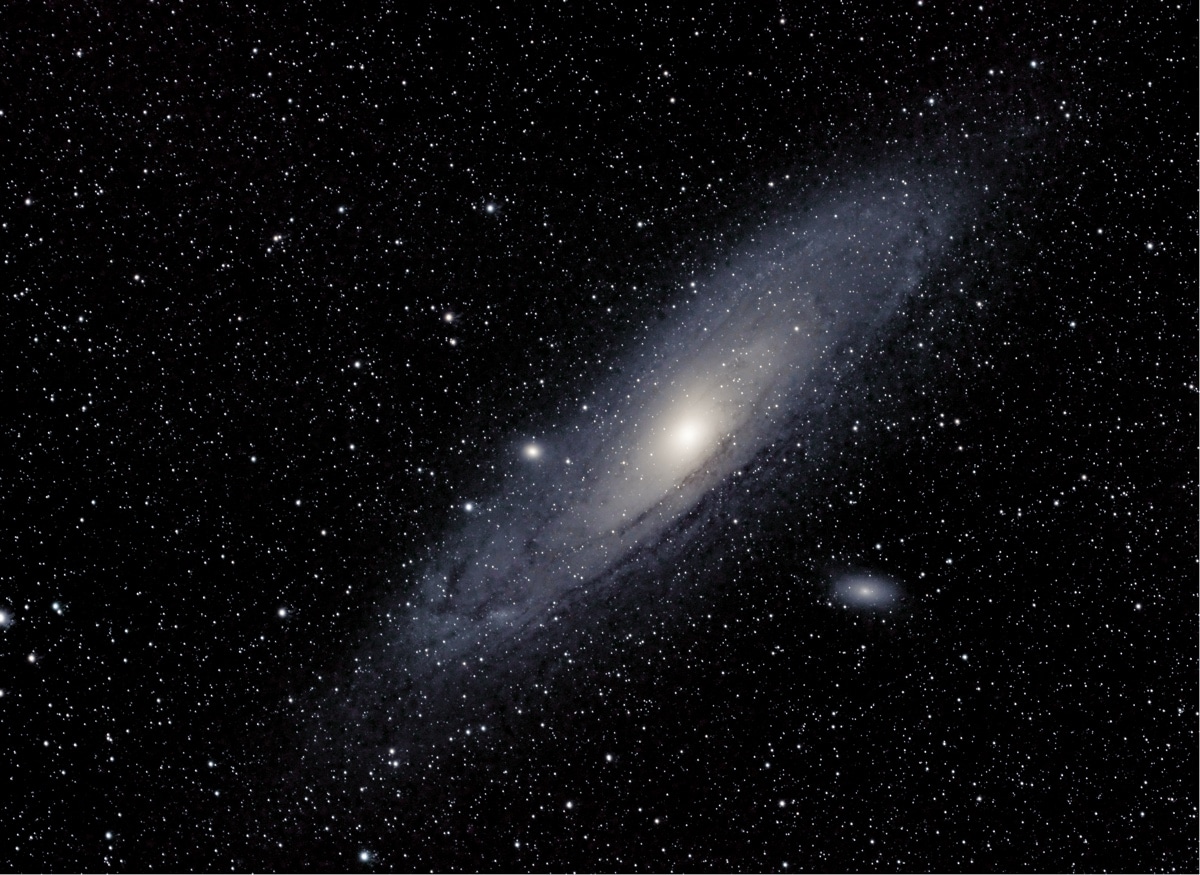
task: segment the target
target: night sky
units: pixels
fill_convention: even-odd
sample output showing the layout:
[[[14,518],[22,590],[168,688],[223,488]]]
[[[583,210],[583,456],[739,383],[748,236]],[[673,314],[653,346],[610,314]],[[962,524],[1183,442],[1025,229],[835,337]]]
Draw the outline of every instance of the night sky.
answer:
[[[977,4],[909,0],[898,4],[353,4],[15,3],[0,12],[0,232],[5,301],[0,322],[0,869],[58,871],[1195,871],[1197,866],[1197,11],[1195,3]]]

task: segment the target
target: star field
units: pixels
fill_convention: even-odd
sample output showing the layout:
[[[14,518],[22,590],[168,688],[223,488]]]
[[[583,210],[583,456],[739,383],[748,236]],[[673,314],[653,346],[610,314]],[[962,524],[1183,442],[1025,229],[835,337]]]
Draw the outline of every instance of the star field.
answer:
[[[11,871],[1195,871],[1197,864],[1197,408],[1196,9],[1194,3],[1076,8],[918,1],[896,5],[644,7],[544,4],[264,8],[167,2],[8,9],[1,100],[0,254],[4,265],[0,581],[1,863]]]

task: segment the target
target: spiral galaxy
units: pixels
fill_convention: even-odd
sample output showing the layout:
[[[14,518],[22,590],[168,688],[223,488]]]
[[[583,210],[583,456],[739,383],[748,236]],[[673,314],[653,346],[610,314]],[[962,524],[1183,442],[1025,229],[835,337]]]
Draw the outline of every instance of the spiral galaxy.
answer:
[[[719,503],[710,500],[738,480],[736,503],[745,517],[772,512],[772,488],[793,476],[769,459],[780,446],[805,446],[823,407],[840,391],[847,351],[887,328],[890,316],[920,290],[984,202],[988,181],[964,163],[909,160],[891,161],[811,189],[744,243],[723,268],[689,282],[671,312],[679,314],[649,332],[611,369],[621,376],[598,383],[585,408],[567,420],[550,423],[498,461],[509,473],[497,494],[472,502],[461,524],[388,612],[375,647],[362,657],[365,697],[374,699],[381,671],[422,702],[449,702],[463,685],[486,690],[489,683],[520,683],[520,668],[538,653],[538,635],[566,615],[568,626],[586,630],[589,605],[607,600],[613,587],[650,591],[669,566],[687,563],[699,544],[712,548],[713,530],[706,525]]]

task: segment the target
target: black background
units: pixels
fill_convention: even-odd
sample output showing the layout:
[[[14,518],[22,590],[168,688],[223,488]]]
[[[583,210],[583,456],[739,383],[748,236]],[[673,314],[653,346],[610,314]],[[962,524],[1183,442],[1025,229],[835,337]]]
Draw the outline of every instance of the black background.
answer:
[[[1052,14],[1039,5],[911,3],[821,6],[396,5],[10,4],[0,15],[3,309],[0,601],[13,622],[0,631],[0,866],[20,870],[360,869],[575,870],[1194,870],[1196,866],[1196,6],[1091,4]],[[440,751],[428,779],[373,776],[371,790],[298,776],[289,769],[310,706],[355,653],[380,604],[411,580],[530,423],[564,421],[622,353],[667,319],[675,292],[839,165],[870,162],[896,143],[949,143],[1006,130],[1021,147],[996,158],[1007,186],[941,294],[915,302],[858,362],[857,386],[830,407],[824,464],[795,476],[800,500],[759,520],[747,544],[699,557],[719,579],[701,608],[644,604],[634,641],[590,625],[576,663],[548,678],[540,712],[509,735]],[[828,603],[821,575],[839,563],[887,569],[910,593],[895,617],[862,618]]]

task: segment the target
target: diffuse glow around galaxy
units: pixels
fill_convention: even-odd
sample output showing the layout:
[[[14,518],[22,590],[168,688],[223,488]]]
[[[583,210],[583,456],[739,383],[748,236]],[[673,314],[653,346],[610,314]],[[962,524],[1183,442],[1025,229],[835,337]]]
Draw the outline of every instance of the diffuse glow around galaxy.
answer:
[[[819,420],[829,403],[855,390],[849,353],[885,330],[899,307],[921,292],[986,202],[989,181],[976,162],[907,158],[879,161],[870,169],[815,186],[739,246],[731,258],[705,276],[692,276],[672,312],[678,316],[646,331],[586,396],[589,402],[575,417],[531,423],[495,461],[508,474],[494,494],[475,496],[424,568],[395,581],[395,596],[379,605],[376,630],[354,658],[350,675],[316,711],[308,735],[311,753],[349,764],[365,749],[395,750],[388,760],[417,762],[440,735],[427,728],[490,723],[499,708],[515,707],[551,653],[574,649],[570,642],[607,617],[630,623],[641,605],[671,602],[666,579],[702,587],[716,585],[690,557],[705,550],[720,550],[730,522],[745,524],[776,509],[800,472],[823,465]],[[329,726],[359,726],[350,736]],[[778,464],[783,448],[793,462]]]
[[[744,246],[744,254],[708,278],[677,309],[683,316],[646,337],[619,370],[623,375],[598,391],[594,410],[525,444],[501,493],[478,503],[494,513],[472,513],[421,576],[392,633],[430,670],[446,661],[492,656],[538,628],[555,606],[596,596],[631,556],[668,550],[656,544],[686,514],[695,513],[703,497],[774,443],[786,439],[800,409],[820,402],[840,348],[871,335],[920,286],[969,211],[981,201],[984,185],[953,165],[932,169],[915,162],[898,162],[815,192]],[[676,537],[670,550],[687,552]],[[422,674],[415,664],[399,670]]]

